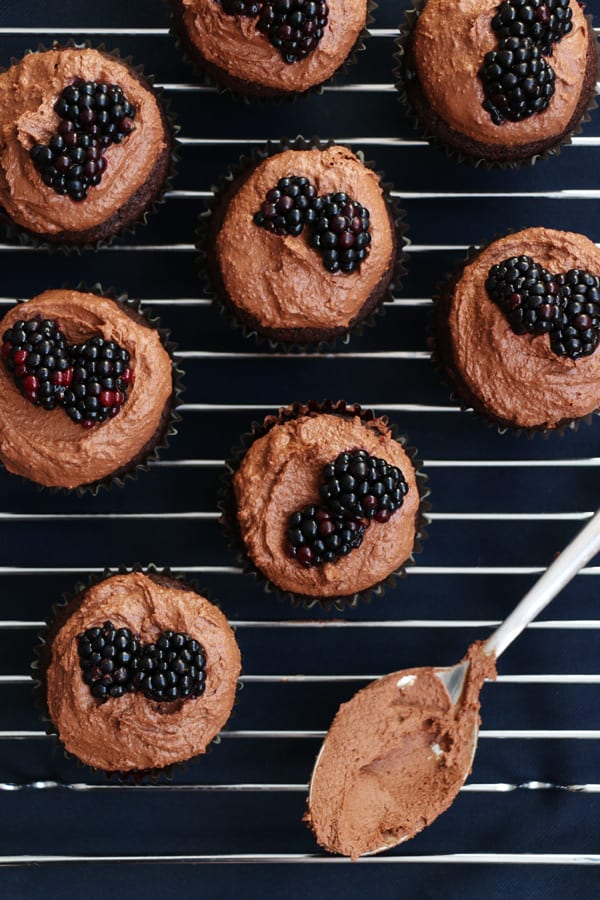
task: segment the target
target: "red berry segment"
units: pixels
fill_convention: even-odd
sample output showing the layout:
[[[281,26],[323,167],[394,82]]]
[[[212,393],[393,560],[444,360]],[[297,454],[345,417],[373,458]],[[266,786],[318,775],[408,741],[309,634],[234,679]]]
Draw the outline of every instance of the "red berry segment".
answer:
[[[269,190],[259,212],[254,215],[254,222],[261,227],[279,236],[287,235],[296,236],[302,233],[305,224],[313,224],[316,218],[317,190],[310,182],[308,178],[300,176],[291,176],[280,179],[276,187]]]
[[[127,392],[132,380],[129,353],[113,341],[108,341],[99,336],[95,336],[82,345],[74,345],[71,349],[73,376],[70,389],[65,392],[63,401],[66,412],[73,421],[86,427],[91,427],[117,415],[127,398]]]
[[[555,91],[555,73],[543,56],[539,48],[534,45],[529,38],[515,38],[511,37],[501,41],[498,48],[487,53],[479,72],[486,98],[481,105],[489,113],[494,124],[500,126],[506,121],[521,121],[547,109]]]
[[[285,63],[292,64],[305,58],[314,51],[322,37],[327,24],[329,11],[327,3],[314,0],[264,0],[260,13],[257,28],[280,53]]]
[[[492,27],[500,39],[509,37],[528,38],[546,55],[552,55],[552,45],[560,40],[573,29],[570,0],[503,0],[497,8],[497,11],[492,20]]]
[[[359,547],[362,542],[367,523],[355,518],[346,518],[323,507],[310,505],[290,515],[287,532],[287,554],[307,568],[329,562],[334,562]]]
[[[35,144],[30,151],[30,155],[44,182],[58,194],[67,195],[75,202],[86,199],[89,188],[100,184],[103,172],[107,169],[107,161],[103,154],[112,143],[119,143],[134,130],[135,107],[128,101],[119,85],[78,80],[64,88],[55,106],[55,111],[62,120],[56,133],[50,139],[48,144]]]
[[[55,321],[37,317],[27,321],[20,320],[4,333],[1,354],[4,364],[13,377],[23,396],[32,403],[48,410],[53,409],[62,402],[65,389],[72,375],[72,370],[66,340]]]

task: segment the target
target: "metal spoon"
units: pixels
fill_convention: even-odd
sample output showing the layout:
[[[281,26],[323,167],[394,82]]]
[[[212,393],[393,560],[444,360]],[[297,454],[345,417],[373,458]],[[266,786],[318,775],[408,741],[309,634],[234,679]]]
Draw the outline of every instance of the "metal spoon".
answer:
[[[600,509],[549,567],[508,617],[488,639],[482,647],[484,655],[497,659],[512,642],[596,553],[600,552]],[[460,712],[471,663],[467,659],[451,667],[414,669],[410,672],[417,678],[420,672],[430,678],[434,675],[441,681],[450,699],[451,713]],[[475,711],[473,718],[471,741],[471,752],[464,756],[466,763],[462,776],[444,799],[440,812],[449,806],[470,772],[476,748],[479,726],[479,718]],[[380,852],[407,840],[417,832],[400,836],[390,829],[386,843],[381,846],[362,851],[360,855],[369,855]],[[327,736],[315,763],[310,785],[308,818],[311,822],[311,806],[313,799],[313,788],[327,742]],[[406,678],[401,671],[393,675],[400,676],[398,689]],[[361,692],[343,708],[348,711]],[[375,694],[370,695],[371,710]],[[430,823],[432,819],[423,823],[419,829]],[[437,754],[440,748],[430,747]],[[327,790],[332,786],[329,780]]]

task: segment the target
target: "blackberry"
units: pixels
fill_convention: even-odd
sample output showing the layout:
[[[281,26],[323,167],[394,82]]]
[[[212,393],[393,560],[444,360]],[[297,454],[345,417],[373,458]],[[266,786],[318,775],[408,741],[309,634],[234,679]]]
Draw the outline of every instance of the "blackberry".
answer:
[[[307,568],[329,562],[333,562],[360,546],[362,542],[367,523],[356,517],[350,518],[337,514],[326,508],[309,504],[289,517],[286,535],[286,553]]]
[[[187,634],[164,630],[155,642],[142,647],[138,669],[134,677],[135,689],[142,691],[147,698],[159,702],[167,702],[199,696],[204,693],[206,682],[206,654],[201,644]]]
[[[546,55],[552,55],[552,44],[559,41],[572,30],[572,12],[569,0],[502,0],[492,21],[492,27],[500,39],[511,37],[528,38]]]
[[[554,353],[574,359],[590,355],[595,351],[600,341],[600,278],[586,271],[572,269],[566,273],[555,276],[559,287],[563,303],[560,323],[550,336],[551,347]]]
[[[61,402],[65,391],[71,383],[73,373],[70,364],[66,340],[56,321],[37,317],[29,320],[20,320],[4,333],[0,354],[7,368],[11,373],[23,396],[32,403],[47,410],[53,409]]]
[[[111,621],[106,621],[102,627],[91,628],[79,635],[77,647],[84,682],[88,685],[93,697],[102,700],[122,697],[125,693],[135,691],[134,676],[139,662],[140,642],[138,635],[133,635],[129,628],[115,628]]]
[[[264,0],[260,11],[257,28],[279,52],[285,63],[292,64],[305,58],[315,49],[321,39],[328,20],[329,9],[326,0]]]
[[[381,523],[385,522],[402,506],[408,490],[408,486],[400,469],[391,465],[385,460],[371,456],[364,450],[354,450],[339,454],[335,460],[324,467],[320,491],[322,502],[336,515],[350,516],[374,520]]]
[[[127,399],[127,392],[133,380],[129,353],[115,342],[106,340],[99,336],[94,336],[82,345],[73,345],[71,349],[72,381],[69,389],[64,392],[63,402],[66,412],[73,421],[88,428],[116,416]]]
[[[555,90],[555,73],[543,56],[540,49],[534,45],[530,39],[511,37],[501,41],[497,49],[487,53],[479,72],[486,98],[481,106],[489,113],[494,124],[501,125],[505,120],[520,121],[545,110],[548,106]]]
[[[286,235],[297,236],[302,233],[305,224],[312,224],[316,219],[320,204],[315,186],[311,184],[308,178],[301,176],[289,176],[279,180],[276,187],[268,191],[259,211],[254,216],[254,223],[277,235]]]
[[[553,331],[561,322],[561,298],[558,283],[554,276],[528,256],[521,256],[507,259],[491,268],[485,286],[487,291],[492,300],[504,311],[514,332],[518,334],[530,333],[541,334]]]
[[[262,0],[221,0],[221,6],[226,14],[234,16],[257,17],[260,11]]]
[[[51,137],[48,144],[35,143],[30,150],[30,155],[44,182],[60,195],[68,195],[74,202],[86,199],[89,188],[99,184],[107,167],[106,150],[112,143],[119,143],[133,131],[136,110],[118,85],[78,80],[63,89],[54,107],[61,120],[57,133]]]
[[[322,198],[322,202],[311,239],[311,245],[320,252],[326,269],[333,273],[340,271],[347,274],[355,271],[366,257],[371,239],[369,210],[351,198],[345,193],[331,193]]]

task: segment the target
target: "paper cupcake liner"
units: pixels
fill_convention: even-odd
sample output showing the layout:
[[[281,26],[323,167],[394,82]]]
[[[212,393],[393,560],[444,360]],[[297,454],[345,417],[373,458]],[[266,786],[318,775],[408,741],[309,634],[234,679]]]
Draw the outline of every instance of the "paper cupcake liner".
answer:
[[[594,87],[587,103],[583,104],[583,110],[579,108],[563,134],[551,146],[537,150],[533,153],[520,159],[508,160],[493,160],[485,156],[485,146],[482,145],[481,155],[469,154],[447,141],[423,121],[410,97],[411,85],[416,79],[415,71],[407,70],[407,63],[411,35],[427,0],[412,0],[412,9],[406,11],[404,21],[399,27],[399,36],[396,40],[397,51],[394,55],[397,65],[393,72],[396,78],[395,86],[412,125],[424,140],[441,150],[450,158],[460,163],[464,162],[490,170],[497,169],[518,169],[524,166],[532,166],[539,160],[559,155],[564,146],[571,145],[573,136],[582,134],[584,124],[590,121],[592,111],[597,108],[596,93],[596,79],[600,66],[600,46],[598,37],[595,33],[591,14],[585,17],[588,23],[590,36],[590,43],[593,47],[595,56]],[[445,129],[450,129],[442,119],[432,112]]]
[[[78,42],[71,39],[65,42],[55,42],[49,47],[40,43],[35,51],[27,51],[24,56],[32,52],[42,53],[51,50],[61,50],[70,48],[83,49],[94,49],[128,67],[139,81],[156,96],[162,116],[165,133],[170,136],[170,145],[168,153],[168,165],[160,186],[149,199],[143,211],[133,220],[122,226],[107,238],[83,243],[68,241],[52,240],[46,235],[42,236],[16,224],[5,211],[0,212],[0,223],[4,227],[7,239],[20,245],[48,251],[49,253],[80,254],[87,249],[96,252],[112,245],[116,239],[135,234],[138,226],[147,224],[148,219],[166,202],[165,194],[171,189],[173,180],[177,173],[180,144],[177,138],[180,129],[170,103],[163,89],[155,86],[155,76],[146,74],[142,64],[135,64],[131,56],[121,57],[119,49],[107,49],[103,43],[94,47],[90,41]],[[19,63],[23,57],[11,57],[9,67],[0,67],[0,73]]]
[[[103,581],[116,575],[140,572],[151,577],[156,576],[169,579],[202,596],[219,609],[209,590],[199,589],[195,580],[173,572],[169,567],[160,567],[152,563],[145,565],[137,563],[132,566],[122,565],[115,569],[106,568],[100,573],[90,573],[87,578],[76,583],[72,591],[63,593],[61,600],[53,604],[44,629],[38,633],[38,644],[33,648],[34,656],[31,666],[34,704],[39,713],[46,734],[55,738],[61,745],[65,759],[76,762],[78,767],[94,774],[101,773],[107,781],[138,784],[154,784],[173,781],[175,774],[186,770],[191,762],[206,755],[222,741],[218,733],[206,746],[204,752],[188,759],[162,767],[143,770],[108,771],[94,767],[84,762],[66,749],[51,719],[46,700],[46,671],[50,662],[50,642],[74,610],[72,605],[82,602],[87,591]],[[234,717],[239,700],[239,693],[244,683],[238,680],[235,701],[226,724]]]
[[[205,209],[200,215],[196,236],[196,245],[198,249],[199,276],[204,285],[204,291],[218,307],[220,313],[235,330],[240,330],[244,336],[272,349],[284,352],[309,352],[313,350],[331,351],[338,343],[347,344],[353,335],[362,336],[364,329],[376,326],[378,317],[385,315],[385,306],[402,287],[402,280],[407,271],[408,255],[406,248],[410,242],[406,235],[408,226],[405,221],[406,212],[401,208],[399,199],[392,196],[392,185],[382,181],[383,174],[377,170],[373,162],[365,160],[363,152],[358,150],[355,155],[365,167],[372,170],[379,177],[395,239],[395,258],[389,283],[383,289],[380,297],[367,300],[366,307],[371,303],[371,307],[357,323],[338,335],[319,341],[295,341],[287,342],[265,335],[257,328],[244,322],[240,315],[224,299],[225,289],[221,286],[216,264],[211,266],[214,256],[212,249],[214,217],[221,204],[227,202],[229,195],[237,189],[238,182],[250,174],[256,166],[267,158],[288,150],[324,149],[337,144],[332,140],[325,141],[318,137],[306,138],[300,135],[293,139],[282,138],[251,149],[250,156],[242,155],[237,162],[230,165],[226,174],[211,188],[212,196],[204,201]]]
[[[428,479],[421,469],[422,463],[415,448],[409,445],[407,436],[399,433],[396,425],[390,426],[385,416],[377,416],[370,410],[361,408],[358,404],[349,404],[342,400],[336,402],[324,400],[305,403],[296,402],[265,418],[262,423],[253,422],[250,431],[241,436],[239,445],[233,448],[229,457],[225,462],[226,473],[222,476],[218,494],[218,507],[221,514],[220,518],[229,546],[235,553],[237,562],[244,574],[253,576],[266,592],[275,594],[279,600],[291,602],[292,606],[310,609],[318,605],[325,610],[356,608],[360,602],[370,602],[374,597],[383,595],[387,587],[394,587],[399,577],[405,576],[407,567],[415,564],[414,556],[422,551],[422,542],[428,537],[426,529],[430,521],[428,514],[430,510]],[[392,438],[401,444],[411,461],[415,472],[420,501],[415,523],[415,536],[411,554],[400,566],[379,582],[364,590],[337,597],[319,597],[286,591],[270,580],[248,556],[240,530],[237,517],[237,508],[233,484],[233,478],[250,446],[275,426],[310,413],[325,413],[348,417],[359,416],[365,425],[382,420],[390,430]]]
[[[578,418],[566,418],[558,423],[555,428],[514,426],[492,415],[449,371],[448,354],[451,348],[445,351],[440,342],[438,331],[440,318],[445,312],[444,306],[451,301],[455,287],[462,276],[466,267],[491,244],[516,230],[512,229],[505,233],[495,235],[491,240],[469,247],[465,257],[452,272],[447,274],[437,286],[433,296],[433,308],[429,316],[427,345],[431,353],[431,362],[443,381],[451,390],[450,398],[458,403],[462,410],[473,415],[501,434],[511,433],[516,438],[524,436],[530,439],[540,435],[545,439],[555,435],[564,437],[567,432],[578,432],[580,425],[590,425],[595,415],[600,415],[600,408]]]
[[[219,94],[227,94],[239,101],[246,103],[254,102],[268,104],[276,104],[294,102],[301,98],[316,94],[322,94],[325,87],[337,83],[341,77],[345,75],[357,61],[357,55],[366,49],[365,43],[371,36],[369,29],[375,20],[372,14],[379,7],[375,0],[367,0],[367,11],[365,24],[349,54],[330,78],[303,91],[278,92],[274,89],[264,88],[267,93],[245,93],[243,89],[226,85],[219,79],[219,73],[211,74],[217,68],[208,63],[204,64],[210,67],[210,72],[204,67],[200,52],[190,39],[179,11],[175,6],[178,0],[169,0],[170,32],[185,62],[190,65],[204,86],[215,88]]]
[[[127,294],[116,291],[114,287],[104,288],[98,282],[90,286],[80,281],[74,289],[86,293],[90,293],[110,299],[142,319],[159,334],[162,345],[169,355],[172,365],[173,393],[163,412],[163,417],[156,433],[148,444],[140,450],[128,463],[106,476],[88,484],[84,484],[72,489],[64,487],[47,487],[23,476],[17,476],[29,484],[35,484],[39,492],[48,491],[53,494],[60,493],[70,494],[74,492],[80,497],[88,493],[94,496],[102,489],[109,489],[114,486],[123,487],[128,479],[136,480],[141,471],[148,471],[151,463],[160,458],[161,452],[170,446],[170,439],[178,433],[176,425],[182,418],[178,410],[185,387],[182,380],[185,374],[176,356],[177,344],[170,339],[170,330],[160,327],[160,320],[149,307],[142,307],[140,301],[128,298]],[[26,304],[28,300],[16,300],[17,303]],[[62,285],[66,289],[72,289],[70,285]]]

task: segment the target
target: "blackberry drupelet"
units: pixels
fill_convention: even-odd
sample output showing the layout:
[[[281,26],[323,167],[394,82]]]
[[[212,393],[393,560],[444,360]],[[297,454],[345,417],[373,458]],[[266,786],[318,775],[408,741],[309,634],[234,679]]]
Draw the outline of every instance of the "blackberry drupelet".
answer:
[[[39,143],[32,146],[30,155],[44,182],[58,194],[67,195],[74,201],[86,200],[88,189],[99,184],[107,167],[106,150],[112,143],[119,143],[134,130],[135,106],[130,103],[118,85],[103,83],[77,81],[63,89],[54,109],[61,119],[58,132],[51,137],[48,144]]]
[[[344,192],[329,194],[322,198],[322,206],[314,226],[314,232],[311,238],[311,245],[320,252],[326,269],[333,273],[340,272],[348,274],[359,268],[361,262],[366,258],[371,240],[369,210],[351,198]]]
[[[28,320],[20,320],[4,333],[1,351],[1,356],[7,368],[11,373],[23,396],[32,403],[47,410],[54,409],[62,400],[65,391],[71,383],[73,373],[69,358],[67,342],[56,321],[38,317]]]
[[[257,28],[280,53],[285,63],[292,64],[305,58],[315,49],[322,37],[324,29],[327,24],[329,9],[325,0],[264,0],[260,11]]]
[[[224,12],[229,15],[236,16],[254,17],[258,16],[262,4],[262,0],[220,0]]]
[[[346,517],[326,508],[315,505],[309,505],[292,514],[288,520],[286,553],[307,568],[338,560],[360,546],[368,523],[357,517]]]
[[[139,666],[134,678],[134,683],[137,690],[142,691],[147,698],[159,702],[170,702],[199,696],[204,693],[206,682],[206,654],[201,644],[187,634],[164,630],[155,642],[142,647],[139,662]]]
[[[111,621],[106,621],[103,626],[88,629],[78,636],[78,654],[84,682],[88,685],[92,694],[96,699],[103,700],[122,697],[125,693],[135,691],[134,677],[139,661],[140,643],[139,636],[133,634],[129,628],[115,628]]]
[[[339,454],[335,460],[324,467],[320,491],[322,502],[336,515],[357,517],[384,523],[402,506],[408,490],[408,486],[400,469],[391,465],[385,460],[371,456],[364,450],[355,450]]]
[[[302,233],[305,224],[312,224],[316,219],[318,211],[323,202],[317,197],[317,189],[310,182],[308,178],[301,176],[289,176],[279,180],[276,187],[268,191],[259,211],[254,216],[254,222],[261,227],[280,236],[286,235],[297,236]]]
[[[543,56],[540,49],[534,45],[529,38],[518,38],[512,37],[500,41],[498,48],[487,53],[479,72],[486,98],[482,105],[489,113],[495,125],[501,125],[505,120],[520,121],[545,110],[548,106],[555,90],[555,73]]]
[[[485,286],[487,291],[492,300],[504,311],[514,332],[518,334],[528,333],[541,334],[553,331],[561,322],[561,298],[558,284],[554,276],[528,256],[521,256],[507,259],[491,268]]]
[[[511,37],[528,38],[546,55],[552,55],[552,45],[560,40],[572,30],[572,11],[569,0],[502,0],[492,21],[492,27],[500,39]]]
[[[566,273],[555,276],[559,287],[562,300],[562,312],[559,324],[550,335],[551,347],[554,353],[574,359],[590,355],[595,351],[600,341],[600,278],[586,271],[572,269]]]
[[[127,392],[133,380],[129,353],[115,342],[106,340],[99,336],[94,336],[82,345],[73,345],[71,349],[71,362],[73,369],[72,386],[64,393],[63,402],[66,412],[73,421],[89,428],[117,415],[127,399]]]

